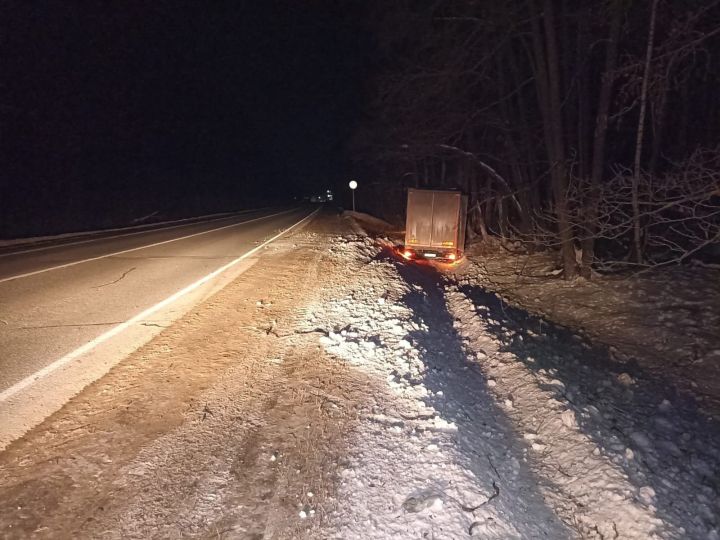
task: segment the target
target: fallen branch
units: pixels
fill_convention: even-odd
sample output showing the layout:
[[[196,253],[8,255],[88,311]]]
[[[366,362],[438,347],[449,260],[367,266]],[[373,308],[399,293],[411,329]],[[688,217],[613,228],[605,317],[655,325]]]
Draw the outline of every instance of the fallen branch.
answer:
[[[494,492],[493,494],[489,496],[487,500],[473,507],[468,506],[464,505],[461,505],[462,510],[469,512],[473,512],[485,505],[489,503],[494,499],[499,496],[500,490],[495,481],[493,479],[492,485]],[[472,524],[471,527],[472,530]]]

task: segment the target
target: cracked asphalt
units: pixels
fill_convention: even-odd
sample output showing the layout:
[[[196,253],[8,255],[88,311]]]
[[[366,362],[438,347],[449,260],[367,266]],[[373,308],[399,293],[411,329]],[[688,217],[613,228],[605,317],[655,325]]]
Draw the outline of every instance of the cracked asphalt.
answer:
[[[23,246],[2,250],[0,258],[0,396],[40,370],[91,342],[105,333],[246,253],[309,213],[308,208],[284,209],[273,208],[240,213],[235,215],[182,225],[76,241],[62,239],[57,245]],[[158,331],[203,297],[197,294],[183,300],[186,305],[180,306],[174,302],[160,315],[136,322],[130,330],[119,333],[110,355],[126,353],[131,341],[145,342],[149,337],[138,332]],[[244,262],[212,282],[226,280],[249,265]],[[0,408],[0,424],[7,424],[11,413]],[[81,358],[88,372],[100,360]],[[35,398],[42,399],[53,390],[51,386]],[[33,397],[21,397],[26,401],[32,401]],[[103,357],[102,362],[109,365],[110,361]],[[126,343],[120,343],[127,333]],[[77,378],[70,373],[65,378]]]

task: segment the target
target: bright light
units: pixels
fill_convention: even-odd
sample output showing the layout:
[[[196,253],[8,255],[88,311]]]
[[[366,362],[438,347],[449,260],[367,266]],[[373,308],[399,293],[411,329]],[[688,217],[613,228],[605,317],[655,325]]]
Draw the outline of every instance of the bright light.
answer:
[[[455,253],[452,253],[448,254],[448,259],[452,261],[456,260],[456,256],[457,257]]]
[[[349,186],[351,190],[355,190],[357,188],[358,184],[356,181],[353,180],[349,182]]]
[[[409,250],[404,250],[401,254],[405,259],[409,260],[412,258],[413,254],[413,252]]]

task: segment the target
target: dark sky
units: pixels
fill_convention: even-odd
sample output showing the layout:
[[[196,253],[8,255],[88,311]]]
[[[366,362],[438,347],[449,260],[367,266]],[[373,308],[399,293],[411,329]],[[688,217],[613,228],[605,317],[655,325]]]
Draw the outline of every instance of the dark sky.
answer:
[[[2,206],[6,215],[50,215],[58,205],[73,208],[73,214],[100,207],[112,214],[120,204],[140,213],[170,199],[176,207],[199,199],[211,206],[216,198],[239,203],[254,197],[301,193],[330,185],[343,175],[345,166],[344,146],[362,106],[363,83],[368,65],[367,36],[361,31],[361,3],[322,1],[268,1],[188,2],[172,0],[108,2],[4,2],[0,8],[2,53],[2,132]]]

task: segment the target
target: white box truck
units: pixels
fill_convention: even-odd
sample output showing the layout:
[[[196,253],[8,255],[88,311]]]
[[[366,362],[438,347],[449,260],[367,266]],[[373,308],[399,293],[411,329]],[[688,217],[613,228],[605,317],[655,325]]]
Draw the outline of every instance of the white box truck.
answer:
[[[467,212],[467,197],[458,191],[415,189],[408,189],[406,221],[405,242],[401,255],[407,259],[434,259],[453,262],[461,258],[464,250]]]

